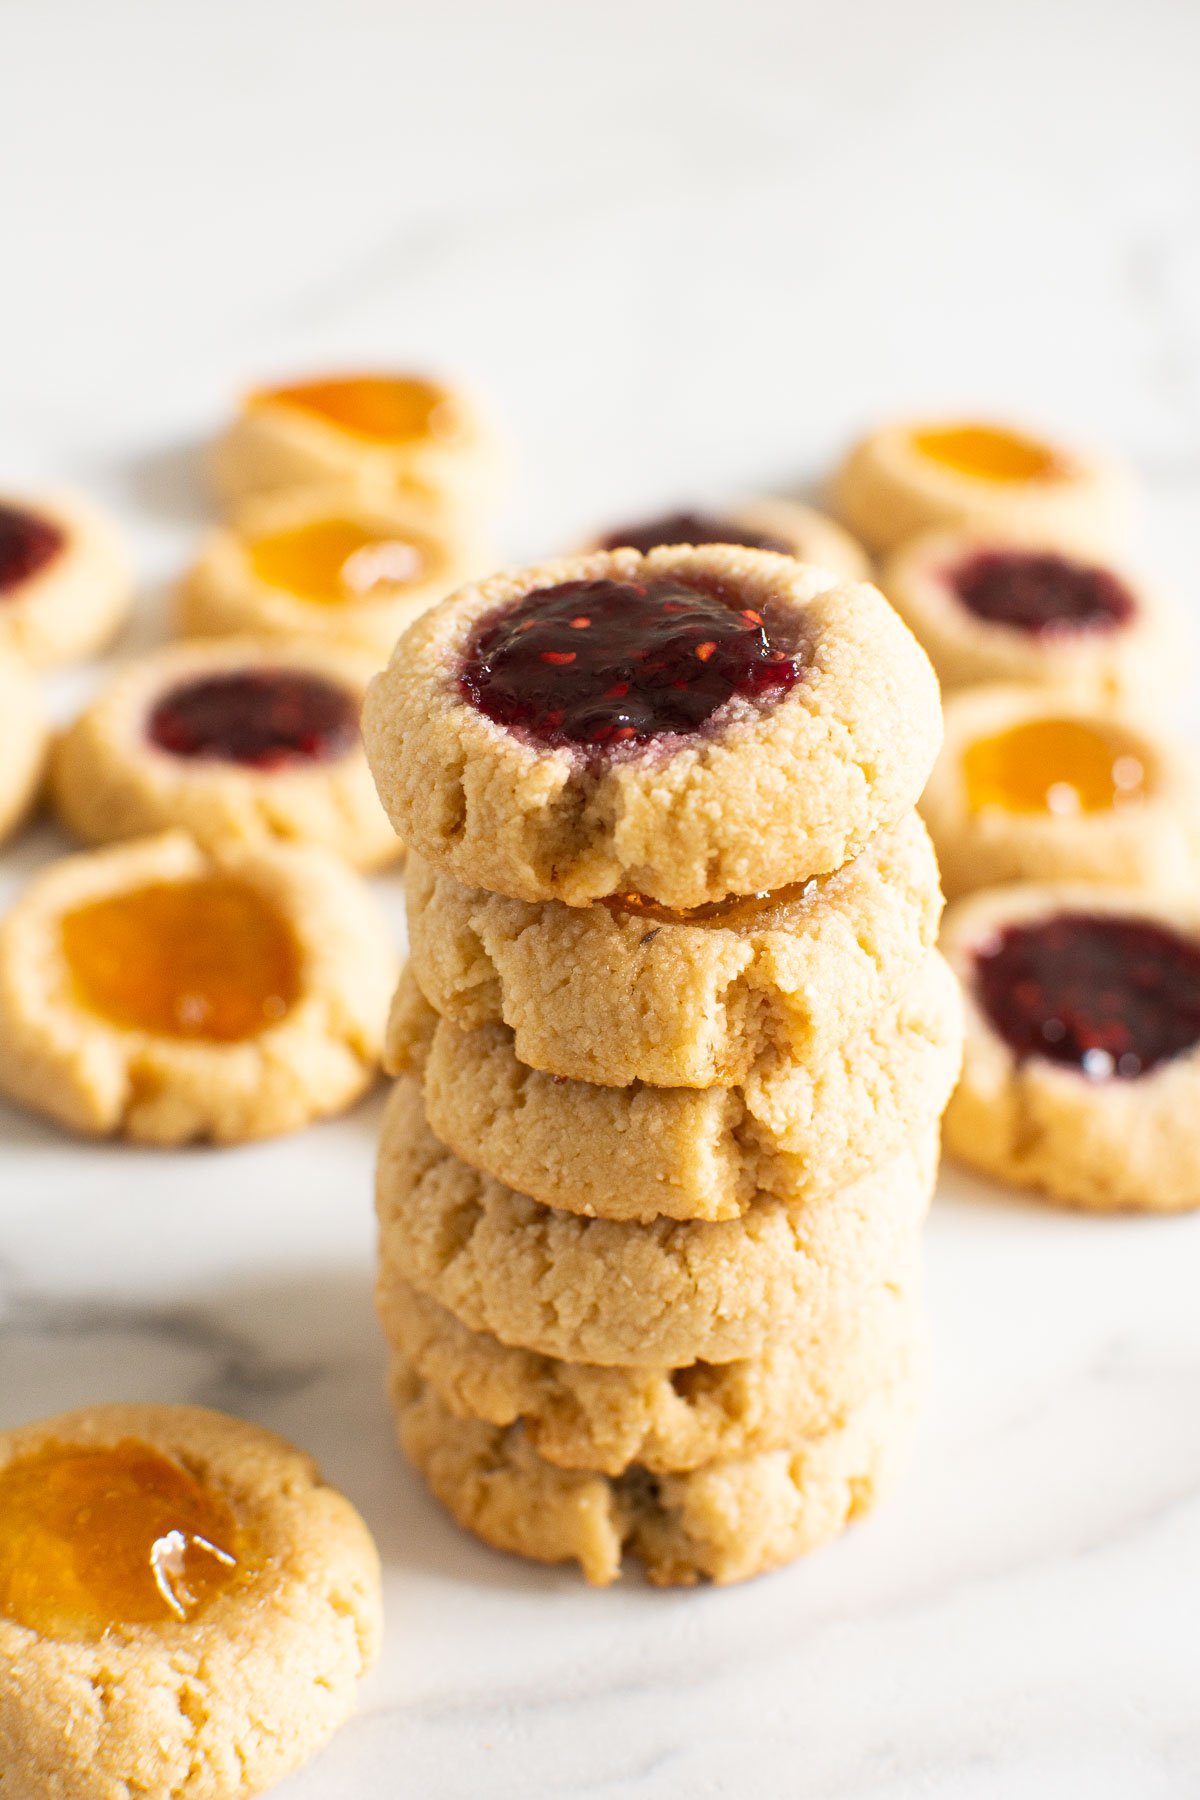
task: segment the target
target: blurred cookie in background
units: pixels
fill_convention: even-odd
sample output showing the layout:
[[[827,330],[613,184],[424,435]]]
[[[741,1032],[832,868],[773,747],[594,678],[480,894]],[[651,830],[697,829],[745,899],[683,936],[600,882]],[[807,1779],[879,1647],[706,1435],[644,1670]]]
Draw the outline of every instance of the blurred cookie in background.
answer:
[[[31,672],[15,656],[0,650],[0,842],[11,836],[28,817],[40,793],[47,755],[49,732],[39,686]]]
[[[852,447],[833,477],[830,490],[833,512],[874,553],[885,552],[927,527],[949,525],[999,531],[1037,531],[1104,552],[1123,546],[1131,533],[1136,487],[1131,471],[1108,455],[1067,445],[1006,424],[968,417],[894,421],[869,433]]]
[[[927,532],[902,545],[882,566],[878,583],[927,650],[945,690],[998,681],[1036,684],[1066,692],[1156,701],[1177,681],[1177,623],[1168,604],[1151,585],[1122,565],[1039,535],[973,529]]]
[[[1153,889],[1192,886],[1200,873],[1200,782],[1194,758],[1135,716],[1041,688],[995,685],[951,694],[945,704],[946,740],[920,805],[934,841],[948,898],[1011,880],[1076,880]]]
[[[948,909],[941,945],[965,988],[967,1029],[963,1077],[944,1118],[946,1152],[982,1171],[1087,1210],[1180,1211],[1200,1206],[1200,909],[1191,895],[1162,896],[1073,884],[1018,884],[981,892]]]
[[[51,798],[62,824],[88,843],[103,843],[183,826],[202,846],[316,843],[360,868],[372,869],[395,859],[402,850],[377,797],[359,735],[359,711],[376,660],[362,651],[304,640],[227,638],[174,644],[125,665],[61,737],[52,757]]]
[[[432,519],[489,511],[494,503],[504,460],[496,438],[474,400],[460,388],[410,372],[354,371],[259,387],[244,396],[233,421],[212,450],[212,475],[221,499],[228,505],[289,489],[364,477]]]
[[[717,509],[680,509],[617,526],[582,547],[608,551],[628,546],[645,554],[658,546],[725,544],[791,555],[800,561],[817,564],[848,580],[870,580],[872,566],[864,550],[835,520],[799,502],[777,498],[744,499]]]
[[[117,527],[96,504],[78,494],[57,491],[35,496],[0,495],[0,650],[10,651],[35,668],[48,668],[84,659],[105,646],[124,622],[133,602],[132,562]]]
[[[355,645],[383,663],[406,626],[437,600],[489,569],[491,560],[463,530],[435,527],[378,486],[314,488],[261,500],[243,509],[235,522],[211,532],[179,589],[176,620],[183,635],[267,635]]]
[[[310,846],[203,849],[180,830],[63,858],[40,871],[0,922],[0,1093],[79,1132],[170,1146],[204,1138],[229,1144],[289,1131],[348,1108],[375,1079],[397,960],[385,921],[365,883],[335,857]]]

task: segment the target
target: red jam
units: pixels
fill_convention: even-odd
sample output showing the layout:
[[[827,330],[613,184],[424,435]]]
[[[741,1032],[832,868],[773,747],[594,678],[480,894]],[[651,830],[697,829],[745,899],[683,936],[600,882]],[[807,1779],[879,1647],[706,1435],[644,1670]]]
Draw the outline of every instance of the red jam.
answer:
[[[462,694],[489,718],[506,727],[521,729],[547,745],[574,744],[598,751],[696,731],[734,696],[755,699],[787,690],[801,677],[801,662],[773,636],[761,613],[743,605],[733,589],[717,581],[667,576],[641,583],[605,580],[571,582],[532,592],[512,607],[479,622],[459,680]]]
[[[992,1025],[1020,1061],[1036,1055],[1077,1069],[1090,1078],[1136,1078],[1200,1043],[1200,944],[1150,921],[1126,916],[1065,914],[1004,930],[992,944],[976,953],[975,979],[978,995]]]
[[[331,758],[347,751],[358,740],[357,708],[351,696],[343,689],[318,676],[295,670],[265,669],[216,674],[187,682],[160,697],[147,718],[146,735],[157,748],[177,757],[194,760],[224,760],[267,771],[296,762]]]
[[[57,525],[45,518],[0,502],[0,596],[9,593],[37,574],[62,551],[65,540],[64,533]]]
[[[629,527],[610,532],[600,543],[606,551],[628,546],[644,554],[659,546],[724,544],[786,554],[792,554],[793,546],[781,539],[754,531],[729,519],[698,512],[681,510]]]
[[[980,551],[947,573],[949,584],[967,609],[982,620],[1039,635],[1073,631],[1106,631],[1127,624],[1137,611],[1134,599],[1122,582],[1108,569],[1080,563],[1056,552],[1000,549]]]

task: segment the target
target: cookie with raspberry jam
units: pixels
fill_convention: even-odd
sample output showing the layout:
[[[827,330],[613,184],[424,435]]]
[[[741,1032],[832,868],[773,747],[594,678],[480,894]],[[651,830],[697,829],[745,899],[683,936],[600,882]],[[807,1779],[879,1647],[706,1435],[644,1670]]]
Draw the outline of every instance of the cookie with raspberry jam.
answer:
[[[630,892],[677,910],[776,889],[841,866],[915,802],[941,741],[937,685],[923,653],[877,591],[769,552],[714,546],[602,552],[503,575],[460,591],[412,627],[366,696],[363,733],[381,797],[401,837],[429,862],[465,883],[530,901],[560,899],[572,905]]]
[[[833,519],[800,502],[778,498],[745,499],[715,508],[680,508],[615,526],[584,547],[588,550],[612,550],[627,546],[644,553],[661,546],[724,544],[776,552],[828,569],[846,580],[859,581],[871,579],[871,562],[863,548]]]
[[[1007,680],[1105,700],[1157,704],[1178,679],[1178,630],[1170,606],[1152,586],[1121,563],[1038,533],[975,529],[926,532],[901,546],[882,566],[879,583],[924,646],[945,690]]]
[[[59,491],[35,496],[0,495],[0,646],[35,668],[53,667],[87,658],[106,645],[126,619],[133,600],[133,575],[129,555],[116,527],[94,502],[78,494]]]
[[[962,1081],[945,1116],[945,1140],[948,1151],[970,1165],[1087,1210],[1182,1211],[1200,1206],[1200,910],[1193,900],[1068,884],[1014,885],[977,894],[949,909],[942,944],[967,994],[967,1037]]]
[[[292,641],[229,639],[171,645],[126,665],[58,741],[52,761],[51,792],[56,811],[66,827],[88,842],[102,843],[181,826],[203,845],[303,842],[319,844],[360,868],[374,868],[396,858],[401,848],[379,803],[361,744],[358,714],[375,659],[351,649]]]

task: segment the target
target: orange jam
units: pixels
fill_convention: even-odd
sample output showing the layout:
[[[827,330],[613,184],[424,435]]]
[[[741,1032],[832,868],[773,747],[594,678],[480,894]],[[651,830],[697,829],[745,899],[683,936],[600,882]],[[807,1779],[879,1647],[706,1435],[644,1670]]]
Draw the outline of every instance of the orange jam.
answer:
[[[213,876],[157,883],[117,893],[80,906],[62,917],[62,946],[78,1002],[116,1026],[186,1039],[236,1042],[250,1038],[283,1018],[300,993],[299,950],[286,923],[253,887],[232,877]]]
[[[415,541],[368,529],[347,519],[326,518],[249,540],[248,553],[253,574],[267,586],[284,590],[305,601],[325,605],[387,597],[392,590],[414,583],[424,575],[430,558],[425,547]]]
[[[79,1639],[96,1638],[112,1627],[193,1620],[209,1602],[246,1573],[247,1540],[227,1502],[179,1464],[146,1443],[129,1438],[109,1448],[52,1443],[0,1470],[0,1615],[46,1635]]]
[[[635,893],[616,895],[603,901],[612,911],[636,914],[658,923],[685,924],[718,923],[725,926],[744,923],[764,912],[795,903],[808,897],[817,889],[819,877],[774,890],[747,895],[735,895],[688,909],[671,909],[645,896]]]
[[[970,804],[975,811],[994,806],[1009,812],[1045,812],[1062,816],[1099,812],[1138,802],[1145,797],[1146,771],[1131,739],[1110,725],[1067,718],[1036,718],[970,744],[961,764]]]
[[[360,375],[309,381],[260,390],[250,397],[250,405],[279,404],[307,413],[352,435],[385,444],[407,442],[424,437],[447,438],[457,435],[457,422],[452,402],[444,387],[420,378]]]
[[[963,424],[954,426],[919,429],[912,433],[911,444],[924,457],[954,472],[971,478],[999,483],[1031,481],[1061,476],[1064,467],[1062,457],[1048,446],[1017,432],[993,426]]]

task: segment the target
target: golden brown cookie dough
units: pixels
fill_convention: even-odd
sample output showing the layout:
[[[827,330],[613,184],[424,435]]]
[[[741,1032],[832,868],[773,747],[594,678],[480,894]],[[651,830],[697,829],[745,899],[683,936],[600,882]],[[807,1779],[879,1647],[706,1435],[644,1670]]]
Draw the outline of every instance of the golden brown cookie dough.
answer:
[[[946,1150],[974,1167],[1088,1210],[1180,1211],[1200,1206],[1200,1040],[1200,977],[1200,910],[1192,896],[1163,897],[1076,884],[1014,885],[961,900],[948,911],[942,946],[965,986],[967,1029],[963,1076],[945,1117]],[[1058,915],[1108,918],[1156,927],[1182,939],[1189,968],[1158,970],[1140,947],[1127,952],[1103,974],[1087,965],[1067,1005],[1047,1004],[1041,1030],[1045,1050],[1021,1058],[999,1032],[979,990],[979,958],[994,955],[1010,929],[1051,921]],[[1176,1033],[1177,1050],[1139,1073],[1139,1034],[1112,1011],[1123,1004],[1144,1031]],[[1087,1066],[1052,1059],[1053,1046],[1070,1045],[1092,1012],[1104,1020],[1111,1051],[1098,1044],[1084,1048]],[[1133,1053],[1127,1074],[1116,1062]]]
[[[823,1199],[793,1204],[762,1195],[737,1220],[715,1223],[656,1218],[650,1225],[585,1218],[548,1208],[467,1167],[441,1145],[425,1123],[419,1083],[406,1076],[397,1081],[384,1118],[376,1176],[383,1290],[398,1277],[449,1310],[471,1330],[495,1334],[502,1342],[570,1361],[650,1367],[751,1357],[784,1332],[815,1333],[865,1285],[908,1276],[918,1228],[928,1207],[936,1165],[935,1133],[904,1149],[892,1162]]]
[[[412,849],[462,882],[532,901],[560,899],[574,905],[630,891],[678,909],[775,889],[841,866],[914,804],[941,742],[937,686],[922,652],[877,591],[865,584],[831,585],[828,573],[764,552],[713,547],[588,555],[511,573],[462,590],[412,627],[366,695],[363,732],[380,795],[400,835]],[[660,577],[719,583],[795,641],[802,672],[793,685],[762,702],[734,696],[700,730],[589,756],[574,742],[551,747],[496,724],[460,693],[458,673],[478,624],[537,590],[578,580],[653,581]]]
[[[491,565],[468,530],[435,522],[373,486],[323,488],[276,495],[245,507],[234,522],[211,533],[177,592],[177,622],[182,634],[202,637],[236,635],[306,638],[322,645],[349,644],[383,663],[406,627],[432,604]]]
[[[543,1562],[578,1561],[588,1581],[601,1586],[617,1579],[625,1552],[639,1559],[652,1583],[685,1586],[703,1578],[722,1584],[747,1579],[816,1549],[869,1509],[906,1463],[920,1389],[902,1379],[878,1391],[832,1430],[773,1452],[709,1464],[684,1474],[654,1476],[636,1466],[620,1477],[568,1472],[545,1461],[535,1453],[519,1425],[506,1429],[455,1418],[415,1376],[398,1397],[400,1443],[434,1492],[459,1523],[494,1546]]]
[[[620,1368],[561,1361],[507,1345],[488,1333],[471,1332],[441,1306],[397,1278],[379,1290],[381,1324],[395,1355],[392,1391],[401,1404],[415,1374],[453,1416],[505,1427],[520,1424],[535,1454],[558,1467],[619,1475],[635,1463],[655,1474],[690,1470],[713,1460],[761,1454],[836,1428],[877,1389],[921,1366],[925,1353],[925,1330],[915,1281],[863,1287],[815,1336],[786,1332],[755,1357],[722,1364],[694,1362],[681,1368]]]
[[[128,551],[113,522],[91,500],[72,492],[57,491],[34,496],[0,495],[0,651],[10,651],[35,668],[51,667],[87,658],[107,644],[128,615],[133,599],[133,575]]]
[[[213,449],[212,476],[222,498],[231,505],[252,497],[333,482],[366,479],[428,517],[454,514],[492,504],[499,480],[501,457],[496,440],[475,403],[462,390],[418,375],[396,371],[352,371],[255,389],[244,396],[236,418]]]
[[[647,1222],[659,1219],[736,1220],[765,1193],[793,1202],[826,1196],[898,1155],[913,1134],[933,1131],[960,1070],[961,1006],[957,983],[939,954],[933,950],[893,1006],[813,1062],[776,1058],[735,1088],[602,1087],[531,1070],[517,1060],[509,1028],[497,1024],[466,1031],[429,1009],[410,975],[401,984],[409,999],[393,1009],[389,1038],[392,1071],[422,1073],[425,1113],[434,1135],[460,1158],[541,1204],[590,1217]]]
[[[23,663],[7,652],[0,649],[0,842],[12,835],[25,820],[40,794],[50,735],[38,684]]]
[[[465,1029],[502,1021],[513,1030],[515,1054],[529,1067],[616,1087],[638,1080],[666,1087],[732,1086],[747,1080],[763,1061],[817,1057],[885,1005],[934,942],[941,906],[937,867],[927,833],[914,813],[873,837],[859,856],[839,870],[758,902],[736,902],[690,922],[678,922],[660,908],[522,902],[465,887],[412,856],[406,876],[412,969],[434,1008]]]
[[[1151,584],[1123,564],[1039,532],[977,528],[928,531],[904,543],[881,567],[880,586],[929,654],[944,690],[997,682],[1019,682],[1083,696],[1157,704],[1177,679],[1178,634],[1171,608]],[[1014,608],[1031,626],[1012,622]],[[974,610],[964,596],[976,596]]]
[[[950,525],[1002,531],[1011,529],[1037,531],[1101,551],[1120,547],[1130,534],[1135,495],[1135,480],[1123,464],[1108,456],[1060,444],[1011,425],[985,420],[942,418],[898,421],[872,431],[852,447],[831,482],[831,503],[836,516],[873,552],[886,551],[930,526]]]
[[[323,1482],[313,1460],[262,1428],[196,1407],[105,1404],[0,1434],[0,1509],[19,1508],[22,1532],[0,1531],[0,1782],[7,1800],[250,1800],[313,1756],[354,1709],[357,1682],[377,1658],[382,1623],[378,1556],[366,1528],[347,1500]],[[126,1588],[115,1568],[97,1569],[96,1513],[82,1511],[66,1538],[55,1530],[78,1483],[97,1485],[91,1469],[104,1452],[116,1456],[119,1480],[96,1503],[117,1530],[139,1531],[159,1515],[152,1497],[143,1516],[127,1517],[141,1494],[162,1494],[161,1523],[180,1537],[153,1544],[154,1563],[131,1562]],[[50,1631],[20,1622],[54,1595],[67,1610]],[[219,1519],[226,1542],[197,1544],[193,1507]],[[123,1616],[104,1632],[95,1608],[115,1604],[118,1594]],[[34,1513],[39,1480],[47,1481],[45,1512]],[[38,1558],[45,1558],[47,1589],[37,1585]],[[57,1453],[76,1452],[68,1466]]]
[[[1143,722],[1089,702],[1016,685],[965,690],[947,700],[945,745],[920,805],[937,849],[945,890],[950,897],[1011,880],[1079,880],[1156,889],[1193,886],[1200,875],[1200,783],[1193,760]]]
[[[171,1145],[202,1137],[229,1143],[288,1131],[348,1107],[374,1079],[396,958],[386,924],[362,881],[329,854],[311,847],[222,847],[206,853],[181,831],[61,859],[36,876],[0,924],[0,1092],[79,1131]]]
[[[870,581],[872,564],[863,549],[835,520],[797,501],[779,498],[756,498],[710,509],[674,511],[617,526],[583,547],[585,551],[604,550],[630,546],[644,553],[655,547],[677,544],[696,545],[719,542],[789,554],[802,562],[817,565],[848,581]]]
[[[357,729],[362,697],[375,666],[374,659],[353,649],[296,641],[229,639],[171,645],[127,664],[58,741],[52,762],[51,795],[58,817],[86,842],[101,843],[183,826],[201,845],[315,843],[361,868],[376,868],[396,858],[401,848],[379,803]],[[216,715],[202,716],[205,693],[232,718],[240,757],[209,749]],[[169,718],[160,723],[156,710],[190,689],[195,695],[195,729],[181,737]],[[322,721],[316,729],[298,707]]]

